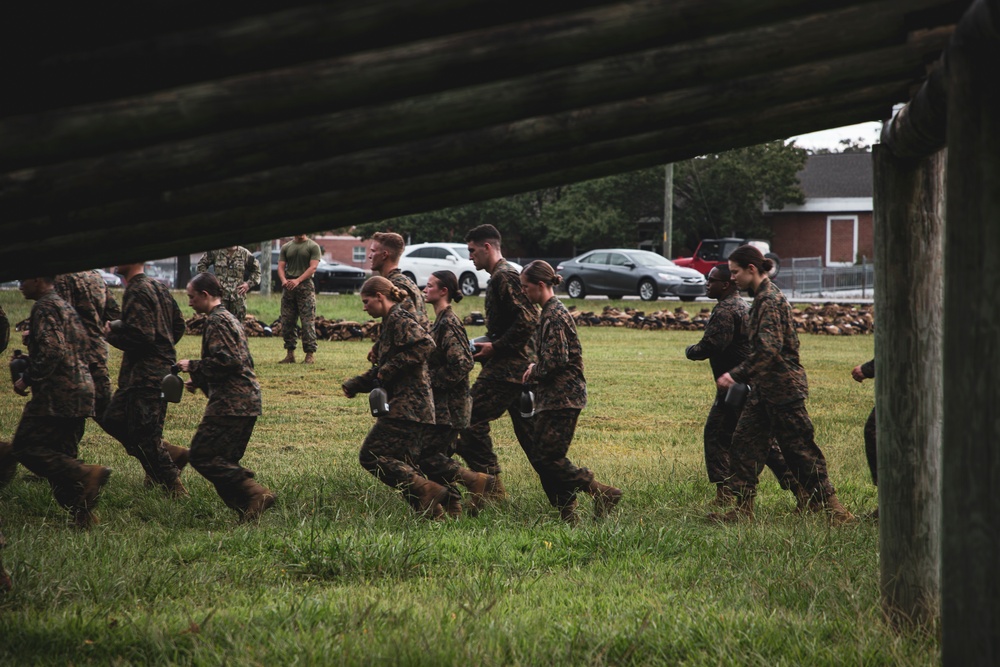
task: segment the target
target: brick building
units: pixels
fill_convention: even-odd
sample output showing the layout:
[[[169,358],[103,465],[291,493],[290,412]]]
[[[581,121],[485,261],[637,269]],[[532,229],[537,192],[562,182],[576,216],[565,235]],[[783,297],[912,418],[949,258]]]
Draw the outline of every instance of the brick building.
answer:
[[[866,257],[870,263],[873,257],[873,180],[871,153],[840,153],[810,156],[805,167],[798,175],[806,200],[803,205],[790,205],[781,210],[772,211],[765,209],[765,216],[770,222],[773,232],[771,243],[772,250],[783,260],[806,257],[822,257],[822,266],[839,266],[853,264]]]

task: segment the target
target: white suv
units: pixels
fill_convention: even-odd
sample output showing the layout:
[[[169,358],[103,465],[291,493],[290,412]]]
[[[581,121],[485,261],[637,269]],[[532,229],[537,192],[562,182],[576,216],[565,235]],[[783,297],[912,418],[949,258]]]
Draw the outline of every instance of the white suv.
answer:
[[[463,296],[476,296],[489,280],[489,272],[482,270],[476,270],[464,243],[424,243],[408,246],[404,251],[399,262],[399,269],[421,288],[425,286],[430,275],[436,271],[443,270],[450,270],[457,276]],[[521,266],[511,262],[512,266],[520,272]]]

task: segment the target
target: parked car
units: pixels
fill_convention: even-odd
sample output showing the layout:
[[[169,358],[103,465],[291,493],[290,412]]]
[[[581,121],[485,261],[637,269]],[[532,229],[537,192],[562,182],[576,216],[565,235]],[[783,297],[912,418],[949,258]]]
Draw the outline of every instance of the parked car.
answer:
[[[691,301],[706,294],[706,281],[704,276],[693,269],[676,266],[671,260],[653,252],[631,249],[597,249],[560,263],[555,269],[562,278],[569,298],[581,298],[588,294],[603,294],[611,298],[618,299],[627,294],[638,294],[643,301],[652,301],[661,296],[675,296],[684,301]]]
[[[485,287],[489,280],[490,274],[484,270],[477,270],[469,256],[466,244],[441,242],[439,243],[424,243],[408,246],[404,251],[399,262],[399,269],[421,288],[425,286],[430,275],[436,271],[443,270],[450,270],[457,276],[463,296],[475,296]],[[522,267],[514,262],[509,263],[519,272]]]
[[[369,274],[366,270],[347,265],[336,261],[321,259],[314,274],[313,279],[317,292],[353,293],[359,290],[367,278]],[[276,289],[279,284],[277,269],[280,254],[279,250],[273,250],[271,262],[271,283]],[[260,261],[260,251],[252,253]],[[259,290],[259,286],[254,288]]]
[[[706,276],[716,265],[727,264],[728,256],[741,245],[749,244],[758,248],[764,256],[774,261],[774,267],[768,275],[772,278],[777,275],[780,267],[780,258],[772,252],[768,241],[729,237],[718,239],[703,239],[691,257],[683,257],[673,260],[676,265],[694,269]]]
[[[103,269],[96,269],[108,287],[122,287],[122,281],[119,276]]]

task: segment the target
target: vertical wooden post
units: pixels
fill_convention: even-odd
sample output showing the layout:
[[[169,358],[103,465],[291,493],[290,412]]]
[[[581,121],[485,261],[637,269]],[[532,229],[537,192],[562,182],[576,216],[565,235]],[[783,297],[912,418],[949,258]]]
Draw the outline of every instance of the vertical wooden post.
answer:
[[[922,159],[898,159],[885,146],[875,146],[873,157],[874,166],[876,362],[881,587],[883,608],[891,621],[898,625],[924,624],[937,618],[939,603],[941,417],[942,413],[942,307],[943,281],[944,151]]]
[[[977,49],[958,39],[948,51],[948,198],[947,207],[944,363],[942,586],[942,661],[945,666],[983,666],[1000,664],[1000,416],[1000,291],[995,282],[1000,275],[1000,76],[1000,49],[994,32],[992,43],[980,41]]]
[[[192,278],[191,271],[191,260],[190,255],[180,255],[176,257],[176,274],[174,288],[184,290]]]

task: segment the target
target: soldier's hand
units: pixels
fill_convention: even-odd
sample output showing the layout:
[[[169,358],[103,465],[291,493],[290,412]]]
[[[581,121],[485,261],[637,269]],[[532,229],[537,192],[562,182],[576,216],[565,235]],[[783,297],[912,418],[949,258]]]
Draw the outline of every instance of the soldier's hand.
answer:
[[[728,372],[718,378],[717,382],[717,386],[722,389],[727,389],[733,385],[737,383]]]
[[[527,368],[522,378],[522,384],[528,384],[530,376],[536,364],[531,363]]]
[[[482,362],[491,358],[494,354],[493,343],[485,342],[487,343],[480,343],[476,344],[476,351],[473,357],[474,360]]]
[[[852,376],[855,381],[862,383],[865,379],[864,373],[863,373],[861,364],[852,369]]]
[[[13,384],[13,388],[16,393],[21,396],[28,396],[27,386],[22,378],[18,378],[18,380]]]
[[[237,291],[238,295],[242,296],[246,295],[249,290],[249,283],[243,282],[237,287]]]
[[[347,398],[354,398],[356,394],[349,389],[346,385],[342,385],[342,390],[344,394]]]
[[[182,359],[177,362],[178,369],[182,372],[189,372],[190,366],[190,359]]]
[[[185,387],[190,393],[194,393],[198,390],[193,380],[186,380],[185,383]]]

